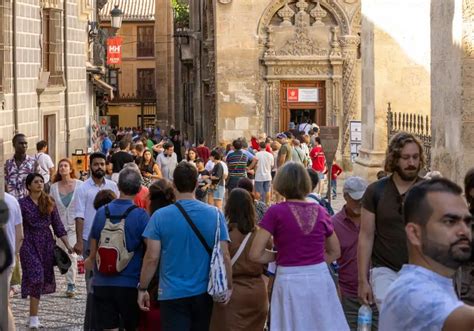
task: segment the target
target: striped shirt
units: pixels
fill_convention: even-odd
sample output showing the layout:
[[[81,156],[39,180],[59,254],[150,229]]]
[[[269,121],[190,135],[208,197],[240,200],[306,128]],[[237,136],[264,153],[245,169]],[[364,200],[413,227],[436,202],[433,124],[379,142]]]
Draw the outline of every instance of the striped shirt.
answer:
[[[239,150],[240,151],[235,151],[228,154],[226,158],[226,162],[228,166],[229,176],[232,177],[246,177],[246,170],[248,159],[247,155],[243,153],[243,152]]]

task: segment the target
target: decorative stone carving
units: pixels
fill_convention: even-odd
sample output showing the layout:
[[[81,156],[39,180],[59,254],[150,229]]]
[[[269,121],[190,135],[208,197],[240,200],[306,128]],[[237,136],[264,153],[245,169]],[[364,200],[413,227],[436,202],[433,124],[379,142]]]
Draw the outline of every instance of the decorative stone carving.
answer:
[[[217,1],[221,4],[229,4],[233,1],[231,0],[219,0]]]
[[[330,69],[326,66],[314,66],[308,65],[310,66],[278,66],[273,69],[273,74],[276,75],[289,76],[287,75],[302,76],[306,76],[310,75],[315,76],[326,76],[330,74]]]
[[[463,3],[463,45],[465,57],[470,58],[474,58],[474,0],[464,0]]]
[[[327,12],[321,6],[319,1],[318,0],[316,7],[312,10],[311,9],[310,15],[315,19],[315,23],[314,21],[313,26],[322,26],[326,25],[321,20],[327,16]]]
[[[299,12],[305,12],[307,7],[309,6],[307,2],[304,0],[298,0],[297,4],[295,5],[299,8]]]
[[[268,26],[267,31],[268,35],[268,39],[266,44],[267,50],[265,54],[265,56],[274,56],[276,53],[274,48],[273,35],[273,28],[272,26]]]
[[[291,19],[294,17],[295,13],[288,5],[288,2],[282,9],[278,11],[278,16],[283,20],[280,24],[280,26],[292,26],[292,24]]]

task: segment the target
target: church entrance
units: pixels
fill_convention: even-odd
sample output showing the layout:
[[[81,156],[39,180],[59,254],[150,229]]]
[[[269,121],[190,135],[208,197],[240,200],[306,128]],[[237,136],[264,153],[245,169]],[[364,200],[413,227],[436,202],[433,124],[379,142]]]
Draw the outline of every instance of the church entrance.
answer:
[[[306,123],[308,120],[321,126],[326,126],[326,102],[325,81],[280,81],[280,131],[285,131],[294,125],[297,127],[302,123]]]

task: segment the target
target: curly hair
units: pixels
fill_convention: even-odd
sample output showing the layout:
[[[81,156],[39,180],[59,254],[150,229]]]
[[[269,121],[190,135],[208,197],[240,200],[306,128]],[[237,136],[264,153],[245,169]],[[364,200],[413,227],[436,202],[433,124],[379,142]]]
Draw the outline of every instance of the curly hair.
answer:
[[[167,206],[174,203],[176,200],[175,192],[173,188],[172,184],[169,180],[165,179],[159,179],[153,183],[149,188],[149,202],[150,200],[149,210],[151,216],[155,211],[159,209]]]
[[[386,157],[385,162],[384,169],[386,172],[393,173],[397,167],[398,162],[401,157],[401,151],[407,144],[411,143],[415,143],[419,147],[420,155],[420,170],[425,166],[425,155],[422,143],[416,136],[410,133],[404,132],[400,132],[393,136],[389,143],[386,153]]]
[[[46,216],[51,215],[55,207],[55,201],[50,195],[43,191],[41,191],[41,192],[38,199],[38,206],[40,213],[42,216]],[[30,186],[34,180],[34,179],[38,177],[42,179],[44,184],[44,179],[42,175],[38,173],[31,173],[26,177],[26,181],[25,179],[27,190],[30,191]]]
[[[464,179],[464,190],[466,199],[469,205],[470,210],[474,210],[474,198],[470,196],[470,192],[474,187],[474,168],[470,168],[467,172]]]

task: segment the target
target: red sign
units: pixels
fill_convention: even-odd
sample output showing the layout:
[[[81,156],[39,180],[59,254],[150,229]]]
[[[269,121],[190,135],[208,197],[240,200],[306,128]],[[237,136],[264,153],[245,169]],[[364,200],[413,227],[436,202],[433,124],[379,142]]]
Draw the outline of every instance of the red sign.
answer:
[[[107,63],[108,65],[112,65],[121,64],[122,62],[122,43],[123,39],[121,37],[117,36],[116,37],[112,37],[107,39]]]
[[[291,88],[287,89],[287,101],[290,102],[298,102],[299,100],[299,89],[297,88]]]

